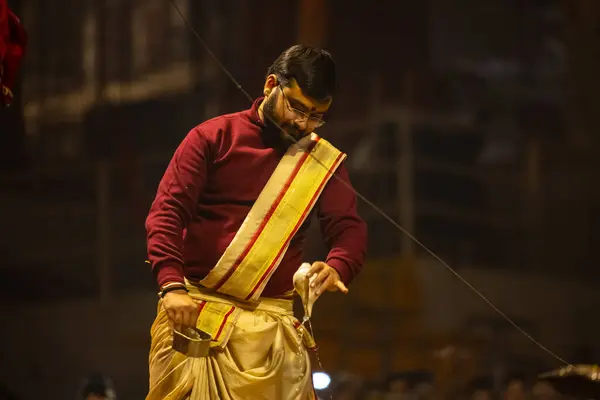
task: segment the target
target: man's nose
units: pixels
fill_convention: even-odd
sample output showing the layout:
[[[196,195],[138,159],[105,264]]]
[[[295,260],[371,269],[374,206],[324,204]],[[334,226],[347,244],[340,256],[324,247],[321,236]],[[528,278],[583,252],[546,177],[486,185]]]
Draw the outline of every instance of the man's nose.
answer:
[[[304,117],[303,119],[297,120],[295,122],[295,128],[300,131],[305,131],[307,128],[307,121]]]

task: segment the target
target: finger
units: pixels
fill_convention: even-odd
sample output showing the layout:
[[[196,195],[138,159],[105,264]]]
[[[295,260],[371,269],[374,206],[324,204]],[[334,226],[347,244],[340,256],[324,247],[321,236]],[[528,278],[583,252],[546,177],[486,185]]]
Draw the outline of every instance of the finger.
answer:
[[[183,313],[180,311],[175,311],[175,317],[173,321],[175,329],[180,332],[182,331],[182,327]]]
[[[173,310],[169,309],[165,309],[168,317],[168,323],[170,328],[173,329],[174,327],[175,314]]]
[[[168,325],[171,330],[175,328],[174,327],[173,319],[169,317],[168,319],[167,317]]]
[[[345,294],[347,294],[349,291],[347,287],[345,285],[341,280],[339,280],[335,282],[334,287],[335,287],[340,291]]]
[[[180,314],[180,325],[182,329],[186,328],[188,326],[189,314],[189,305],[185,304],[187,305],[181,305],[179,309],[178,310]]]
[[[198,317],[198,311],[196,308],[191,314],[190,324],[189,326],[196,328]]]
[[[321,294],[326,291],[336,291],[339,289],[336,285],[336,278],[331,274],[330,274],[317,290],[317,294]]]
[[[189,312],[187,309],[183,309],[181,313],[181,328],[183,329],[189,326],[189,322],[190,318],[189,316]]]
[[[195,327],[195,320],[197,317],[197,307],[194,306],[186,311],[184,320],[183,324],[186,326],[191,327]]]
[[[328,279],[330,275],[328,271],[327,270],[323,270],[312,280],[310,286],[314,288],[318,288],[323,285],[324,282]]]
[[[315,274],[318,273],[326,267],[326,264],[322,262],[314,262],[309,269],[308,273],[308,277],[310,277]]]

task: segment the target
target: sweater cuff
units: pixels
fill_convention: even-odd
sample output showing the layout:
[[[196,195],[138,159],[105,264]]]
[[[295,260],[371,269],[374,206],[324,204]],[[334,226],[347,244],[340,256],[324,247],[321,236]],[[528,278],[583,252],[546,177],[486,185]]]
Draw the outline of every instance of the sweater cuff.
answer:
[[[159,267],[156,271],[156,278],[159,288],[168,283],[180,283],[185,284],[185,281],[182,267],[178,265],[164,265]]]
[[[340,280],[346,285],[349,285],[352,280],[352,274],[346,262],[338,258],[332,258],[325,261],[328,265],[336,270],[340,276]]]

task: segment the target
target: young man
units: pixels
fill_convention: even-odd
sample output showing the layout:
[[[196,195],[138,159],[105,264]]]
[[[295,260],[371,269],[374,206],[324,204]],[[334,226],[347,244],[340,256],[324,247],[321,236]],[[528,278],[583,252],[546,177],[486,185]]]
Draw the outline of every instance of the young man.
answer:
[[[335,64],[327,51],[296,45],[284,51],[269,68],[264,86],[264,97],[256,100],[248,110],[211,119],[193,129],[177,149],[161,181],[146,223],[149,260],[161,291],[157,317],[151,329],[152,341],[150,353],[150,392],[147,399],[309,399],[314,397],[307,349],[313,341],[292,314],[293,276],[304,261],[302,249],[310,217],[316,214],[330,252],[325,260],[312,263],[312,286],[320,295],[325,291],[349,291],[346,287],[361,270],[366,250],[367,233],[365,224],[356,213],[356,199],[343,164],[345,155],[313,132],[324,123],[324,116],[332,102],[335,80]],[[209,356],[201,358],[188,357],[172,349],[173,335],[191,325],[211,335]]]

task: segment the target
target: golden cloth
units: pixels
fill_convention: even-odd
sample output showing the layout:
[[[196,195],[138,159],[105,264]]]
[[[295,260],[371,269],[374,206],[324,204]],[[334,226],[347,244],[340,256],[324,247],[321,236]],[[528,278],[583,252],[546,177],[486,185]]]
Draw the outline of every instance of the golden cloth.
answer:
[[[258,299],[270,278],[279,265],[293,237],[309,215],[327,183],[347,156],[314,133],[291,146],[282,158],[233,239],[218,262],[201,282],[203,286],[240,299],[251,300]]]
[[[250,400],[254,399],[285,400],[289,399],[300,400],[315,399],[309,355],[304,343],[310,336],[293,315],[292,300],[261,298],[254,302],[243,302],[218,294],[210,293],[205,289],[188,284],[191,296],[201,304],[221,305],[225,307],[235,307],[239,314],[226,342],[211,348],[209,356],[205,358],[189,358],[171,348],[173,336],[166,313],[159,300],[157,316],[151,328],[152,343],[149,360],[150,370],[150,390],[146,400]]]

